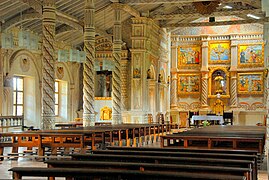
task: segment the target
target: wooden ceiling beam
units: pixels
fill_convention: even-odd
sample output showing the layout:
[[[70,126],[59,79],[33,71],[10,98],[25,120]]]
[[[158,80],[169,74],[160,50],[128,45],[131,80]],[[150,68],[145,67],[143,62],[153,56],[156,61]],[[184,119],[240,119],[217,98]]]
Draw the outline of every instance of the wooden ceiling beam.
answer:
[[[111,6],[114,10],[115,9],[117,8],[122,10],[126,12],[135,17],[140,17],[140,12],[130,6],[126,4],[116,3],[112,3]]]
[[[154,4],[162,4],[177,3],[190,3],[194,2],[209,1],[207,0],[123,0],[122,3],[135,5],[139,5]],[[210,0],[213,1],[218,1],[216,0]]]
[[[257,9],[253,10],[241,10],[223,11],[213,12],[212,14],[208,15],[203,15],[199,13],[182,14],[178,14],[162,15],[156,15],[151,17],[155,20],[162,20],[167,19],[165,20],[179,19],[194,18],[194,17],[198,19],[198,18],[205,17],[210,17],[225,16],[229,16],[247,14],[262,14],[264,13],[260,10],[262,9]]]
[[[209,26],[216,26],[231,25],[242,24],[259,23],[269,22],[269,18],[265,18],[261,19],[250,19],[244,20],[226,21],[209,22],[205,22],[187,23],[179,23],[163,25],[162,28],[169,28],[186,27],[192,27]]]

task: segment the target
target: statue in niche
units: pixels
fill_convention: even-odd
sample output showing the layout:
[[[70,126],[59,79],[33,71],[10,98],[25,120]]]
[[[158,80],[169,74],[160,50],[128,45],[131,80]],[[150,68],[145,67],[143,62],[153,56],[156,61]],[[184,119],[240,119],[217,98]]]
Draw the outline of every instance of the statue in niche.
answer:
[[[95,96],[98,97],[111,97],[111,93],[112,89],[111,87],[112,83],[112,72],[110,71],[97,71],[97,77],[96,75],[97,85],[94,87],[96,88],[95,91]]]
[[[112,118],[112,109],[107,106],[105,106],[101,109],[100,114],[101,114],[100,119],[103,120],[111,120]]]
[[[133,78],[140,78],[141,77],[140,72],[141,71],[137,68],[135,68],[133,74]]]
[[[214,75],[214,80],[215,94],[224,94],[225,92],[225,82],[226,84],[225,79],[223,76],[220,71],[218,71],[212,75]]]
[[[151,73],[152,74],[150,69],[148,69],[147,72],[147,79],[152,79],[151,75],[152,77]]]

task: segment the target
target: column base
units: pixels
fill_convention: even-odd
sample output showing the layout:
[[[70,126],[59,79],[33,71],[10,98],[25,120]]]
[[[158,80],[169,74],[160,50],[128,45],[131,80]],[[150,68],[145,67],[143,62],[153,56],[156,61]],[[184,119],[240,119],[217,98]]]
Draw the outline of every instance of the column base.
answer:
[[[95,126],[95,114],[83,114],[83,127]]]
[[[112,125],[121,124],[122,124],[122,119],[121,114],[113,114],[112,117]]]
[[[49,116],[43,115],[42,118],[41,126],[43,130],[52,129],[56,128],[55,127],[55,116]]]

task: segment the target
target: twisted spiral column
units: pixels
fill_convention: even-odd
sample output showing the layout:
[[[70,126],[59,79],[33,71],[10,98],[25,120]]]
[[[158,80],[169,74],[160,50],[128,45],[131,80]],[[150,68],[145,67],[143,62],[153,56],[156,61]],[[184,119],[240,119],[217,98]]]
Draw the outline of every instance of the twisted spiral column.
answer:
[[[43,3],[43,41],[42,46],[43,44],[42,50],[43,54],[42,65],[43,65],[42,70],[42,115],[41,128],[44,129],[52,129],[54,128],[55,118],[55,95],[54,97],[55,89],[55,53],[55,48],[54,44],[55,36],[55,23],[56,19],[55,6],[55,1],[53,0],[44,0]]]
[[[171,88],[170,92],[171,90],[171,107],[172,109],[177,107],[178,98],[177,97],[177,73],[171,73],[172,77]]]
[[[122,82],[121,87],[122,103],[122,110],[127,110],[128,102],[127,86],[127,82],[128,70],[128,60],[121,60],[121,72]]]
[[[121,13],[120,9],[116,8],[115,9],[115,19],[113,33],[113,58],[115,66],[113,73],[112,86],[112,109],[113,107],[112,114],[112,124],[120,124],[122,123],[121,112],[121,68],[120,64],[121,56],[121,42],[122,44],[121,37]]]
[[[235,107],[233,108],[237,107],[237,77],[235,76],[234,75],[231,79],[231,100],[230,98],[231,107]]]
[[[85,8],[84,15],[85,13],[84,34],[84,50],[86,54],[86,60],[84,64],[83,77],[83,126],[85,127],[90,126],[94,126],[95,124],[94,97],[94,72],[95,50],[95,22],[94,24],[95,18],[95,11],[94,0],[85,0]]]
[[[208,107],[207,101],[208,97],[208,78],[207,74],[205,75],[203,75],[202,80],[202,87],[201,102],[203,108]]]

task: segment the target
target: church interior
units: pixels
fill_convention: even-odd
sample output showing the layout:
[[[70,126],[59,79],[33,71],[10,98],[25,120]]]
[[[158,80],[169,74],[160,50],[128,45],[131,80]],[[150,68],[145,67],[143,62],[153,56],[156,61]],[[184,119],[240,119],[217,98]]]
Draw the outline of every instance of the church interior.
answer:
[[[91,146],[92,150],[104,148],[108,144],[112,146],[127,146],[136,147],[158,143],[158,147],[167,148],[181,145],[186,148],[197,143],[200,148],[208,147],[208,149],[251,150],[258,144],[257,151],[259,157],[267,157],[268,101],[269,27],[269,0],[264,0],[55,0],[1,0],[0,5],[0,153],[4,159],[5,147],[13,148],[12,152],[18,151],[19,147],[30,149],[38,146],[37,155],[45,155],[42,143],[55,154],[55,139],[61,139],[58,143],[67,148]],[[252,173],[243,175],[247,179],[256,179],[257,163]],[[218,136],[230,137],[223,140],[211,140]],[[197,136],[210,137],[196,142]],[[63,131],[70,129],[71,135]],[[182,134],[178,132],[193,129]],[[49,148],[48,141],[52,141]],[[22,132],[21,136],[15,133]],[[226,139],[233,137],[232,141]],[[122,177],[128,176],[122,173]],[[163,175],[163,179],[169,178]],[[204,128],[208,131],[200,130]]]

